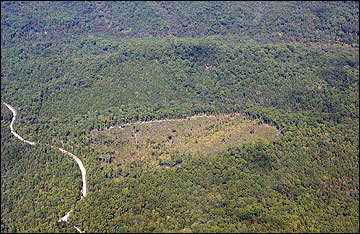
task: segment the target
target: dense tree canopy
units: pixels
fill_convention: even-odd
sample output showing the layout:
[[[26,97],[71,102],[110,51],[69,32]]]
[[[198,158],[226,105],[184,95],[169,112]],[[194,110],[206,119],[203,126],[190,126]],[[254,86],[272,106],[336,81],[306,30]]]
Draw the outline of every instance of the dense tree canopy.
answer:
[[[299,1],[288,2],[266,1],[261,2],[231,1],[219,1],[199,2],[193,1],[165,2],[139,1],[115,2],[109,1],[105,2],[93,1],[82,2],[76,1],[48,1],[44,2],[32,1],[18,1],[14,2],[6,1],[1,4],[1,40],[2,46],[15,46],[19,44],[43,41],[55,41],[62,40],[66,37],[77,38],[86,35],[106,35],[115,39],[153,37],[201,37],[215,35],[229,35],[250,36],[260,41],[292,41],[309,42],[357,44],[359,39],[359,29],[358,25],[359,11],[359,3],[350,1],[342,2],[337,1],[329,2],[321,1],[317,2]]]
[[[17,109],[15,131],[26,139],[40,143],[35,146],[25,144],[12,135],[9,128],[13,113],[1,104],[1,232],[74,232],[73,224],[87,232],[359,232],[359,2],[353,2],[140,2],[42,2],[17,2],[3,1],[1,7],[1,99]],[[49,146],[63,147],[79,157],[86,168],[89,194],[81,200],[81,173],[75,160]],[[188,119],[195,115],[215,116],[214,122],[186,121],[174,125],[164,122],[141,128],[140,121],[175,119]],[[274,126],[280,134],[276,137],[258,137],[261,126]],[[204,151],[178,150],[175,140],[181,140],[180,146],[209,147]],[[68,223],[58,223],[59,218],[72,209]],[[225,121],[222,116],[241,116],[242,121]],[[256,126],[246,125],[251,120]]]

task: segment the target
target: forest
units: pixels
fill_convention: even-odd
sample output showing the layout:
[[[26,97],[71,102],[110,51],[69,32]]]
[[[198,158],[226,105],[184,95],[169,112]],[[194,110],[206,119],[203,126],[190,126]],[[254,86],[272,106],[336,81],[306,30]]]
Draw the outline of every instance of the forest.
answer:
[[[153,2],[47,1],[1,1],[1,232],[76,232],[74,225],[85,232],[311,232],[359,232],[359,2],[259,1],[248,2],[206,1]],[[89,195],[81,199],[81,171],[72,158],[53,148],[60,147],[76,155],[85,165]],[[20,141],[9,130],[13,114],[2,102],[11,104],[17,111],[14,129],[22,138],[39,143],[33,146]],[[72,209],[68,223],[57,221]]]

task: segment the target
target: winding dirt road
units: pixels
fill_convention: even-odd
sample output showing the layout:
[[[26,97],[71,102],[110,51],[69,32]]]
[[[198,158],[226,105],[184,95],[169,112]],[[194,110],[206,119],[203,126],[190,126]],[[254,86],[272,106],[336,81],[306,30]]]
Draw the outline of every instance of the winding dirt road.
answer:
[[[11,106],[8,104],[4,102],[2,103],[7,106],[12,112],[13,113],[13,117],[11,122],[10,125],[11,133],[16,137],[22,141],[31,145],[36,145],[36,143],[25,140],[14,131],[13,126],[14,123],[16,118],[16,114],[17,114],[15,109]]]
[[[84,196],[85,198],[87,193],[86,174],[86,170],[82,163],[80,159],[73,154],[61,148],[58,148],[60,151],[69,155],[76,161],[80,168],[82,175],[83,187],[81,191],[83,195],[82,194],[81,200]],[[11,120],[10,126],[11,132],[14,136],[22,141],[31,145],[36,145],[36,143],[34,142],[28,141],[24,139],[15,132],[13,128],[13,125],[15,121],[17,112],[16,111],[12,106],[4,102],[2,103],[9,108],[12,111],[13,115],[12,122]],[[72,210],[68,212],[67,212],[65,216],[59,219],[58,222],[62,222],[63,221],[68,222],[68,218]],[[83,233],[78,227],[74,226],[73,226],[78,232]],[[54,148],[53,146],[50,147]]]
[[[83,197],[86,197],[87,192],[86,177],[86,172],[85,168],[82,163],[80,159],[73,154],[61,148],[58,148],[61,152],[66,153],[72,157],[78,164],[80,168],[82,175],[83,187],[82,189]]]

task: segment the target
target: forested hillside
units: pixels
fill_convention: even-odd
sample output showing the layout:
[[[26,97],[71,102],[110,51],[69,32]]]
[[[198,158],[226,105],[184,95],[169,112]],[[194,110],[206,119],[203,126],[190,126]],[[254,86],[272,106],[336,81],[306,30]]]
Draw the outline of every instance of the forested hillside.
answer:
[[[40,144],[32,146],[20,141],[10,132],[11,111],[1,104],[1,232],[74,232],[73,224],[86,232],[359,232],[359,2],[353,2],[116,2],[29,2],[6,2],[1,2],[1,100],[12,105],[17,111],[14,129],[21,137]],[[81,199],[81,172],[73,159],[49,146],[62,147],[80,158],[87,170],[88,197]],[[68,223],[57,222],[68,210],[73,210]]]
[[[260,41],[312,42],[331,43],[343,43],[356,46],[359,39],[358,19],[359,15],[359,3],[348,1],[317,2],[299,1],[288,2],[222,1],[199,2],[193,1],[161,2],[148,1],[142,2],[133,1],[121,2],[106,1],[108,2],[90,1],[86,2],[72,1],[53,1],[41,2],[23,1],[12,2],[8,1],[1,4],[1,35],[1,45],[7,47],[25,43],[33,43],[41,41],[55,41],[62,40],[66,37],[77,38],[86,35],[101,35],[105,34],[109,37],[119,39],[129,38],[160,37],[200,37],[216,35],[227,35],[250,36]]]

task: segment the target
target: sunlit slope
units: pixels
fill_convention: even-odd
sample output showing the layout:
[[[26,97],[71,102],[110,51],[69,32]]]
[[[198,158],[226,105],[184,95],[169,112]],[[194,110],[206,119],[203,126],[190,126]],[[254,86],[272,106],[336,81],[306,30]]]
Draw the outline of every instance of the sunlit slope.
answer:
[[[184,155],[211,155],[220,153],[230,148],[238,147],[243,144],[250,143],[256,141],[273,141],[277,136],[281,135],[275,128],[269,125],[262,124],[258,121],[251,121],[239,116],[228,116],[221,115],[217,116],[195,116],[185,119],[170,119],[162,121],[146,122],[140,122],[128,125],[111,127],[107,130],[92,132],[92,146],[101,155],[99,162],[111,162],[114,164],[128,163],[134,160],[145,161],[155,166],[174,166],[180,163],[184,160]]]

